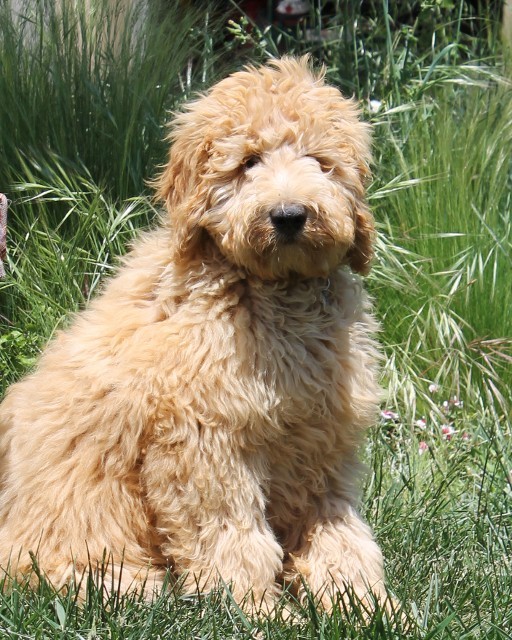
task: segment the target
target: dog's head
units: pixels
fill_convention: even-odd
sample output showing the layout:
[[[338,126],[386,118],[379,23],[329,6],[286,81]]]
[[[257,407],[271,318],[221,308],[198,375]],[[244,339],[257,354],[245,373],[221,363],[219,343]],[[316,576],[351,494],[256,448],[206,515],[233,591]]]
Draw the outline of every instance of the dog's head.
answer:
[[[190,259],[207,242],[213,241],[224,256],[234,264],[265,279],[284,279],[296,274],[303,277],[325,276],[340,264],[347,264],[356,272],[367,273],[372,255],[373,220],[364,202],[364,184],[369,176],[370,146],[369,126],[361,122],[356,104],[342,96],[337,89],[325,84],[322,72],[314,74],[306,59],[283,58],[260,68],[251,68],[234,74],[215,85],[207,95],[188,105],[185,112],[176,117],[170,138],[172,143],[168,164],[156,182],[158,196],[166,202],[169,211],[176,260]]]

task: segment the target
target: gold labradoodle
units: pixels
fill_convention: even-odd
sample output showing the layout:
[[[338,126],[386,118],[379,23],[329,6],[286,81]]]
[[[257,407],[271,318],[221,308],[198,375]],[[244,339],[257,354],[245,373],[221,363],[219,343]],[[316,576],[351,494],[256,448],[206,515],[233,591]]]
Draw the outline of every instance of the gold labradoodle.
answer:
[[[33,373],[10,388],[0,408],[1,451],[0,566],[13,577],[29,576],[34,553],[42,572],[58,587],[107,562],[109,576],[123,589],[158,589],[167,568],[183,579],[185,590],[208,590],[227,582],[240,602],[250,590],[262,609],[271,609],[284,580],[307,585],[329,608],[333,591],[350,586],[360,598],[384,597],[382,554],[358,511],[359,448],[366,428],[375,420],[380,397],[377,376],[378,351],[373,336],[376,327],[358,274],[367,272],[372,258],[374,223],[365,203],[365,183],[369,177],[370,127],[360,121],[357,105],[324,82],[323,73],[311,70],[308,59],[283,58],[258,68],[249,67],[226,78],[186,108],[172,123],[170,158],[154,185],[167,210],[158,228],[141,237],[99,297],[48,345]]]

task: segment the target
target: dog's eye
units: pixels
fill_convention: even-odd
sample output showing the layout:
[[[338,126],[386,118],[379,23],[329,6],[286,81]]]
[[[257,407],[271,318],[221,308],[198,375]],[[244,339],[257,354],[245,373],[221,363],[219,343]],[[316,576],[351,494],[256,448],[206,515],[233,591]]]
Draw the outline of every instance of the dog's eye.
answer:
[[[320,166],[321,170],[325,173],[329,173],[333,168],[332,164],[317,156],[312,156],[314,160],[316,160]]]
[[[251,155],[244,161],[243,165],[242,165],[245,170],[249,169],[253,167],[260,161],[260,157],[256,155]]]

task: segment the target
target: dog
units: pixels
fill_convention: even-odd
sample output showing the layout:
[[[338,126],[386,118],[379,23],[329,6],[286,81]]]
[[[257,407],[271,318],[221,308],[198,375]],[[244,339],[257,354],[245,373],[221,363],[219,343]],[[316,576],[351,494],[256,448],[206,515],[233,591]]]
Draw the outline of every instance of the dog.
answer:
[[[165,215],[157,229],[142,235],[99,297],[48,345],[34,372],[10,388],[0,408],[1,448],[0,566],[12,578],[34,577],[33,564],[58,588],[103,569],[120,590],[160,588],[166,571],[180,577],[185,591],[207,591],[228,583],[239,603],[250,593],[259,609],[270,610],[286,582],[311,592],[329,609],[337,594],[353,593],[363,601],[385,597],[382,555],[370,529],[358,513],[360,465],[356,456],[366,429],[375,421],[381,396],[378,383],[379,351],[374,336],[377,326],[360,275],[369,272],[375,232],[373,219],[365,202],[365,186],[370,176],[371,134],[354,101],[343,97],[306,58],[287,57],[234,73],[184,108],[171,125],[169,161],[154,182],[157,197],[165,203]]]

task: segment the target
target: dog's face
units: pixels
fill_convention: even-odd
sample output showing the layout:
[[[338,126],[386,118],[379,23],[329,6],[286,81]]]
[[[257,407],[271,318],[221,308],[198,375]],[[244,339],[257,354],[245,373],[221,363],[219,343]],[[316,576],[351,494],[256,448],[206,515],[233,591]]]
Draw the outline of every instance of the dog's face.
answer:
[[[359,121],[357,106],[341,96],[337,89],[324,84],[322,75],[313,75],[305,59],[297,60],[286,58],[270,65],[236,73],[214,86],[208,95],[193,103],[176,120],[169,163],[157,182],[158,194],[167,202],[176,245],[176,256],[183,258],[201,250],[202,244],[213,240],[224,256],[234,264],[265,279],[286,279],[296,275],[303,277],[327,276],[331,270],[346,262],[354,271],[367,272],[372,254],[373,220],[364,203],[364,183],[369,174],[370,138],[368,126]]]

